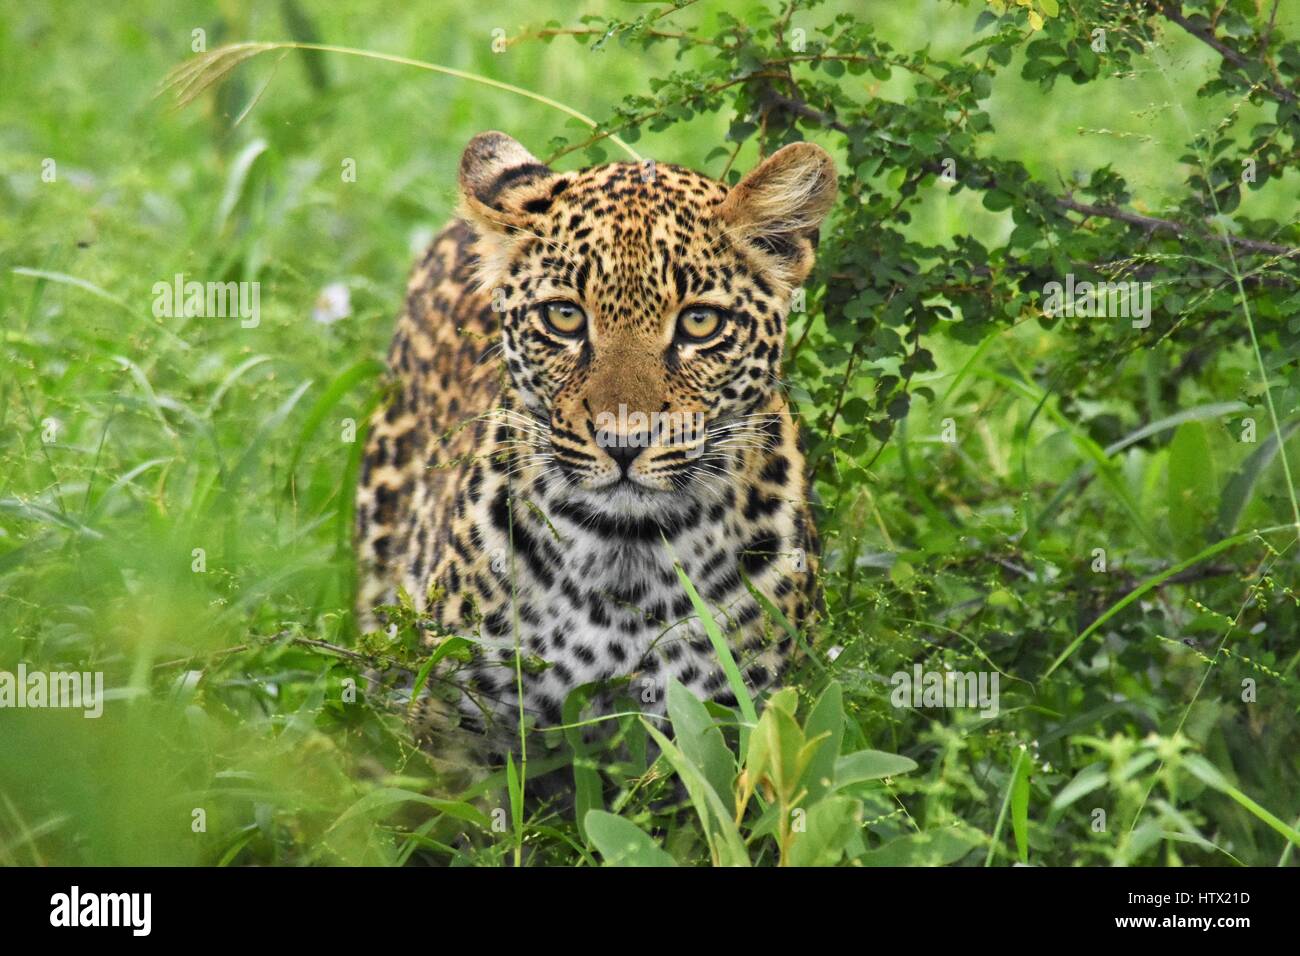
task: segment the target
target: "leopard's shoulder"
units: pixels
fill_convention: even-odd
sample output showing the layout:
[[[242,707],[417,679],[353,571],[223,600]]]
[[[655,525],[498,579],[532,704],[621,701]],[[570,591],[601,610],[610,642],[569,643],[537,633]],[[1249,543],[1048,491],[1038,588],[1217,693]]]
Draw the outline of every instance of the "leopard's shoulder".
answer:
[[[489,291],[478,286],[475,230],[458,218],[436,235],[413,266],[387,358],[389,368],[386,393],[370,420],[360,465],[356,503],[355,545],[363,571],[357,604],[363,631],[375,627],[374,606],[393,602],[396,583],[413,595],[423,590],[430,530],[446,526],[456,489],[485,427],[483,416],[492,407],[500,388],[499,327]]]

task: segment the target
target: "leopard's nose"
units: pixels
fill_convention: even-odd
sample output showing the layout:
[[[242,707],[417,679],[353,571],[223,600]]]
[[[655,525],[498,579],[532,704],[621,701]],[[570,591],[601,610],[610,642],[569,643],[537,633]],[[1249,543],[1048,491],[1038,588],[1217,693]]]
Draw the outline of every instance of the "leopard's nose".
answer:
[[[643,450],[643,446],[637,445],[616,444],[603,449],[615,462],[619,467],[623,477],[627,476],[633,462]]]

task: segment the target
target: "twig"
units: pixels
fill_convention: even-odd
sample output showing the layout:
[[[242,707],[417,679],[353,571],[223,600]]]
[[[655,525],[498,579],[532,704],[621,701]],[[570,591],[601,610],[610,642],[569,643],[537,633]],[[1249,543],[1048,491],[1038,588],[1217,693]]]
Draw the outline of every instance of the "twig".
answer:
[[[1212,48],[1224,59],[1245,73],[1251,64],[1249,60],[1217,37],[1212,30],[1195,25],[1183,15],[1179,6],[1159,0],[1147,0],[1147,6],[1180,27],[1189,34]],[[1261,83],[1260,86],[1285,102],[1295,104],[1299,98],[1296,93],[1277,83]]]
[[[1182,237],[1193,235],[1203,238],[1215,238],[1245,250],[1284,257],[1300,256],[1300,250],[1271,242],[1229,235],[1202,233],[1190,226],[1171,220],[1143,215],[1117,207],[1106,205],[1102,206],[1083,203],[1068,197],[1054,197],[1054,202],[1060,207],[1089,216],[1096,216],[1124,222],[1151,231],[1166,231]]]

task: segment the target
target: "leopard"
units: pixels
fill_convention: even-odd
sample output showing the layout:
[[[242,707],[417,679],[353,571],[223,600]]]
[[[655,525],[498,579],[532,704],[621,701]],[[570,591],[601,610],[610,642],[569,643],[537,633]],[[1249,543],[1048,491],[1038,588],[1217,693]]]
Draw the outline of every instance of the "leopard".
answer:
[[[759,695],[779,681],[820,605],[817,584],[821,553],[803,443],[782,376],[791,308],[812,268],[822,225],[835,202],[839,178],[832,156],[812,142],[784,144],[730,185],[685,167],[650,160],[613,162],[574,171],[555,171],[504,132],[474,136],[460,158],[458,212],[414,265],[388,353],[390,396],[369,421],[356,494],[357,621],[363,633],[395,628],[394,611],[403,600],[418,621],[428,655],[457,635],[471,652],[440,661],[420,698],[407,701],[422,740],[452,752],[451,740],[479,740],[474,759],[500,758],[523,723],[535,728],[562,726],[567,696],[580,688],[621,681],[645,714],[662,716],[670,680],[699,697],[735,707],[738,675],[749,695]],[[734,668],[719,656],[724,642]]]

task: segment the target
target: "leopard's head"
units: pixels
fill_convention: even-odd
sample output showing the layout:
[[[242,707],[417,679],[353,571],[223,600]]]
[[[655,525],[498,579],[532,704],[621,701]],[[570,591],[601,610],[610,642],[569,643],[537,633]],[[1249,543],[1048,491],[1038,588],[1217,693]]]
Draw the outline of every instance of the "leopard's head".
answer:
[[[502,132],[486,132],[471,141],[461,161],[462,215],[477,231],[478,277],[501,317],[503,355],[517,406],[572,492],[599,508],[642,510],[697,493],[711,482],[725,480],[736,455],[781,400],[778,381],[792,295],[812,267],[819,227],[834,201],[838,181],[832,159],[821,147],[794,143],[777,151],[731,188],[687,168],[647,163],[617,163],[557,174]]]

